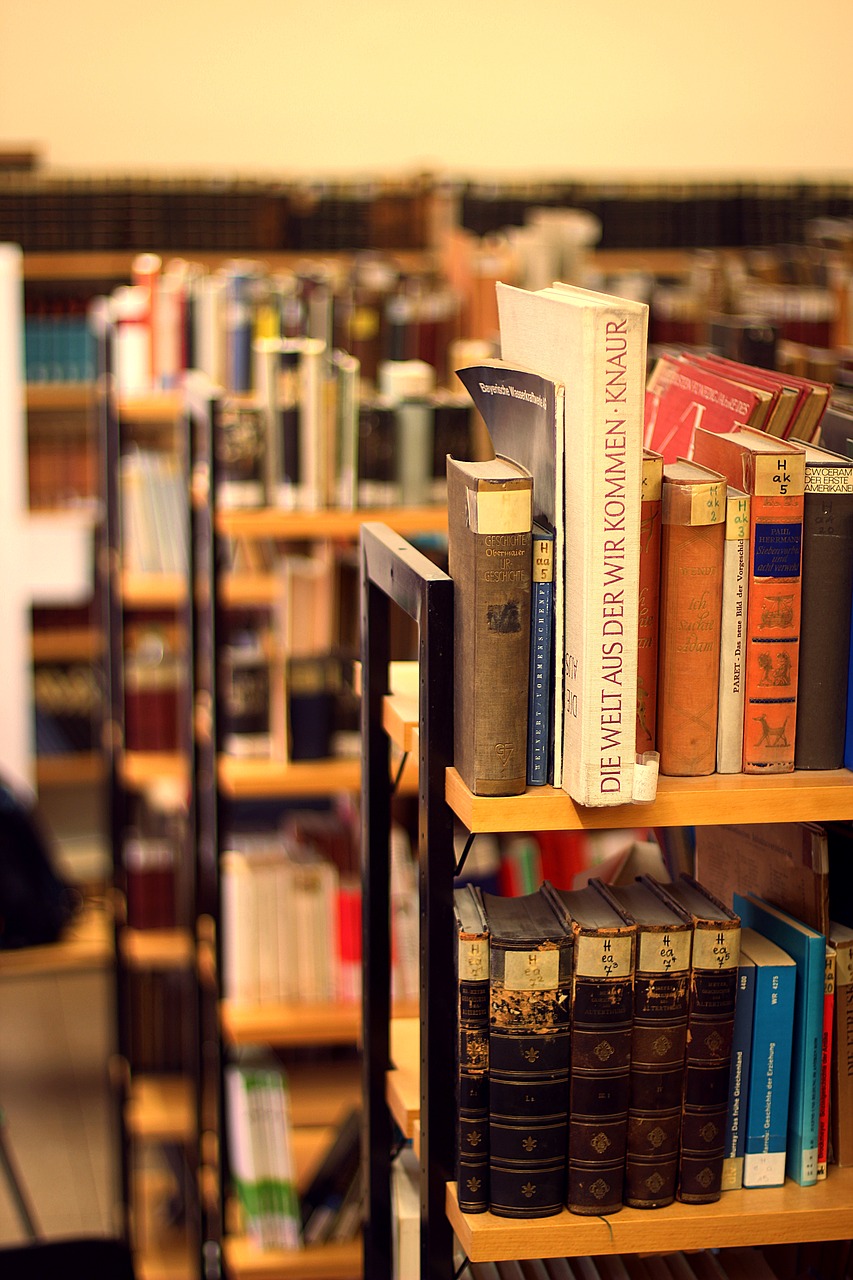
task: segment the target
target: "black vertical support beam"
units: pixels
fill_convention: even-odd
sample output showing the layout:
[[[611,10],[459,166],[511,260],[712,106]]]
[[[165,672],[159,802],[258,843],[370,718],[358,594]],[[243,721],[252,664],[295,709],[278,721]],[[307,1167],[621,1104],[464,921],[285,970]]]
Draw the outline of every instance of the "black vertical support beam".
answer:
[[[420,679],[419,718],[419,814],[421,1121],[421,1280],[448,1280],[452,1275],[453,1236],[445,1210],[446,1183],[452,1178],[455,1125],[454,1052],[456,1015],[452,907],[454,861],[453,818],[444,800],[445,770],[452,761],[452,684],[453,595],[450,578],[384,525],[368,523],[362,528],[362,587],[363,877],[365,1154],[368,1186],[364,1274],[374,1280],[390,1280],[392,1273],[392,1220],[390,1190],[391,1124],[385,1099],[385,1079],[389,1061],[390,974],[389,879],[390,798],[389,743],[382,727],[382,700],[388,688],[390,601],[404,610],[418,624]]]

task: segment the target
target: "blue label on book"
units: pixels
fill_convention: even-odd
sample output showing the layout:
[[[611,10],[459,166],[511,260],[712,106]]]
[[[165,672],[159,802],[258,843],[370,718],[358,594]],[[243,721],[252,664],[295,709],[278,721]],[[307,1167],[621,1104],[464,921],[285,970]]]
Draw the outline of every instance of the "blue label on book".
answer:
[[[801,560],[801,537],[802,527],[799,522],[776,524],[758,524],[755,528],[753,564],[755,576],[759,578],[794,578],[799,576]]]

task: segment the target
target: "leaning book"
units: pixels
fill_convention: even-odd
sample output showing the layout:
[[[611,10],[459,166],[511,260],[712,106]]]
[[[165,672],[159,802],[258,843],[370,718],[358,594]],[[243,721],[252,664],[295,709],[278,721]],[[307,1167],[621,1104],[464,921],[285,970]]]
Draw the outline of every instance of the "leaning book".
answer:
[[[606,806],[655,797],[656,760],[635,768],[637,687],[641,476],[648,309],[645,304],[560,284],[536,292],[497,284],[502,356],[565,384],[565,563],[564,706],[562,786],[579,805]]]

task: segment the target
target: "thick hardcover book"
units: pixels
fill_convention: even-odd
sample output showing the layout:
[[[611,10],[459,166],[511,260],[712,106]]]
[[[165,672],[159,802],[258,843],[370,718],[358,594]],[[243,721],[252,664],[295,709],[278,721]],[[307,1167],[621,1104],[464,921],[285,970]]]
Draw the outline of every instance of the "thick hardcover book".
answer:
[[[574,939],[568,1144],[567,1207],[576,1214],[605,1215],[620,1211],[622,1204],[630,1088],[635,923],[603,882],[593,879],[584,889],[558,890],[546,882],[544,888],[558,912],[562,912]]]
[[[566,1158],[569,1080],[572,967],[572,935],[542,891],[514,898],[483,894],[490,935],[489,1089],[490,1211],[499,1216],[523,1218],[556,1215],[563,1209],[566,1192]]]
[[[656,749],[656,728],[661,550],[661,498],[663,467],[663,458],[649,449],[643,449],[639,584],[637,702],[636,750],[638,755]]]
[[[748,586],[743,771],[752,774],[792,772],[794,765],[801,596],[801,554],[805,458],[803,449],[744,427],[721,436],[697,429],[693,457],[723,474],[729,483],[750,494],[750,573]]]
[[[489,1022],[489,935],[480,888],[469,883],[454,890],[454,911],[457,933],[457,1124],[456,1177],[460,1209],[468,1213],[486,1212],[489,1206],[489,1088],[488,1072]]]
[[[746,1135],[746,1123],[755,995],[755,964],[745,953],[741,944],[738,967],[737,993],[733,1031],[728,1103],[725,1139],[725,1151],[721,1179],[721,1191],[739,1189],[743,1184],[743,1170]]]
[[[750,497],[740,490],[728,485],[726,496],[725,534],[721,617],[719,694],[716,768],[718,773],[740,773],[742,769],[743,746],[746,625],[747,616],[750,519]]]
[[[463,780],[474,794],[494,796],[520,794],[526,787],[526,771],[532,541],[531,476],[524,468],[504,458],[469,464],[448,457],[448,556],[450,576],[454,579],[454,763]]]
[[[754,893],[779,907],[823,934],[827,933],[829,918],[829,846],[826,828],[814,823],[715,824],[696,828],[695,839],[696,875],[708,889],[727,904],[732,902],[734,893]]]
[[[675,1199],[688,1010],[689,982],[693,929],[691,916],[661,899],[641,876],[633,883],[611,884],[611,891],[623,908],[635,919],[637,928],[634,988],[634,1016],[631,1047],[630,1090],[623,1199],[626,1205],[639,1208],[659,1208]]]
[[[637,797],[652,798],[656,787],[656,762],[635,767],[642,432],[648,309],[644,304],[561,285],[533,292],[497,284],[503,358],[537,369],[565,385],[565,586],[563,787],[580,805],[621,805]]]
[[[832,1160],[840,1166],[853,1166],[853,928],[833,922],[829,925],[829,938],[836,951],[836,979],[834,1013],[834,1031],[831,1064],[830,1122],[830,1147]]]
[[[716,760],[721,615],[727,484],[721,475],[702,466],[681,460],[663,466],[659,666],[661,677],[658,693],[657,740],[662,775],[693,776],[714,773]]]
[[[766,402],[769,396],[733,383],[723,375],[697,366],[685,356],[674,356],[665,352],[657,361],[648,380],[645,403],[645,444],[661,454],[667,463],[692,456],[694,431],[700,426],[715,432],[728,431],[738,422],[757,424],[766,416]]]
[[[565,390],[561,383],[532,370],[514,366],[497,358],[456,370],[484,421],[495,452],[518,463],[529,471],[533,478],[533,518],[553,534],[553,583],[552,587],[553,653],[561,655],[559,662],[553,665],[553,687],[550,693],[549,749],[551,757],[549,780],[559,787],[562,768],[563,703],[564,559],[564,412]]]
[[[553,633],[555,540],[553,531],[535,521],[532,534],[531,640],[530,651],[527,768],[527,785],[543,785],[553,780],[554,637]]]
[[[796,972],[795,962],[783,949],[753,929],[745,926],[741,932],[741,953],[754,964],[755,978],[754,1008],[752,1018],[752,1052],[747,1076],[748,1088],[744,1129],[746,1137],[743,1165],[743,1186],[783,1185],[785,1175]]]
[[[850,601],[853,596],[853,460],[806,444],[806,458],[802,556],[801,626],[795,757],[796,769],[835,769],[843,766],[851,627]]]
[[[820,1097],[820,1076],[824,994],[826,937],[751,893],[734,896],[735,907],[741,914],[744,925],[762,933],[792,956],[797,965],[795,1010],[786,1163],[786,1173],[802,1186],[816,1183]]]
[[[677,1199],[689,1203],[705,1203],[717,1200],[721,1192],[734,1016],[736,1003],[740,930],[740,918],[692,877],[682,874],[675,883],[656,887],[666,900],[672,899],[693,918],[693,942],[680,1145]]]
[[[831,1092],[831,1061],[834,1030],[834,1014],[836,979],[836,951],[834,946],[828,939],[826,947],[826,956],[824,982],[824,997],[821,1051],[821,1083],[819,1115],[817,1176],[819,1181],[827,1177],[829,1148],[829,1115]]]

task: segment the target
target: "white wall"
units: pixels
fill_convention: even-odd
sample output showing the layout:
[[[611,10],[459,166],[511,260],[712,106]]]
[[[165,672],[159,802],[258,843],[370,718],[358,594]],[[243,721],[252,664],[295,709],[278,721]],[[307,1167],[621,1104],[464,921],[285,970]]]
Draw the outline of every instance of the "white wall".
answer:
[[[137,0],[38,0],[38,4],[7,0],[0,4],[0,143],[36,143],[51,166],[119,170],[144,169],[328,174],[428,166],[463,173],[619,172],[760,174],[853,174],[853,4],[846,0],[710,0],[435,0]]]

